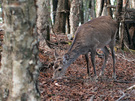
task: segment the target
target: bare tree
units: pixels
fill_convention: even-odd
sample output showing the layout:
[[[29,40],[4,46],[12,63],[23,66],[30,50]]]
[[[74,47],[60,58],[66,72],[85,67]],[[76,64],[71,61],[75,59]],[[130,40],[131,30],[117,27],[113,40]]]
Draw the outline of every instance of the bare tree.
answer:
[[[4,43],[3,47],[2,60],[2,66],[0,70],[0,101],[40,101],[40,98],[38,89],[37,85],[38,73],[39,64],[40,64],[38,60],[38,44],[36,28],[36,5],[35,0],[26,0],[28,1],[20,0],[3,0],[4,21],[5,25]]]

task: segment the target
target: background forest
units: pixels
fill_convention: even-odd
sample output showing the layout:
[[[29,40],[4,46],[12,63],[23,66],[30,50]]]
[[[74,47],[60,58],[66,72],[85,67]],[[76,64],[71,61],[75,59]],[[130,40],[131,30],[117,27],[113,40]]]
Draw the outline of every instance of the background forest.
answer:
[[[38,19],[39,23],[42,22],[42,24],[37,27],[40,29],[40,30],[45,28],[48,29],[46,33],[43,29],[41,33],[42,33],[42,35],[47,41],[46,41],[50,46],[49,42],[50,38],[49,35],[50,32],[54,34],[62,34],[62,33],[67,35],[69,39],[72,39],[78,26],[92,19],[100,16],[104,16],[109,15],[116,20],[117,20],[118,24],[119,32],[117,35],[117,40],[120,40],[121,47],[123,48],[124,40],[126,41],[128,46],[133,49],[135,49],[135,45],[133,32],[134,28],[133,29],[134,23],[134,0],[117,0],[119,1],[113,0],[75,0],[77,1],[71,0],[65,0],[63,1],[54,0],[50,1],[43,1],[47,5],[42,5],[41,0],[39,6],[45,6],[41,9],[39,8],[40,11],[39,12],[40,17]],[[45,11],[46,11],[45,14],[41,10]]]
[[[1,54],[0,75],[0,101],[124,101],[122,100],[131,101],[135,101],[135,34],[135,0],[0,0],[0,50]],[[86,66],[85,57],[82,55],[69,67],[66,74],[66,78],[60,79],[52,79],[53,71],[53,67],[55,59],[54,52],[57,51],[61,56],[66,53],[71,45],[75,35],[75,32],[80,25],[100,16],[111,16],[117,23],[118,27],[118,31],[116,37],[115,55],[116,57],[116,70],[117,80],[113,82],[112,75],[112,62],[111,53],[109,55],[105,70],[104,79],[98,80],[97,82],[89,80],[87,77],[87,70]],[[99,57],[97,54],[95,61],[96,65],[97,76],[101,70],[101,66],[103,65],[103,57]],[[93,76],[93,68],[90,68],[91,75]],[[97,50],[98,54],[102,54],[102,50]],[[90,62],[90,67],[93,65]]]

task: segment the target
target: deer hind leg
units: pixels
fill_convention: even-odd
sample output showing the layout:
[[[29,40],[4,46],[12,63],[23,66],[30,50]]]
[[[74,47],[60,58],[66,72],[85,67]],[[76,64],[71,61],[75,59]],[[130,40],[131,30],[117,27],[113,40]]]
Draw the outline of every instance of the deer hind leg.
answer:
[[[90,76],[90,72],[89,59],[88,54],[89,53],[85,54],[85,58],[87,63],[87,71],[88,77],[92,77]]]
[[[114,48],[114,44],[111,44],[109,45],[111,50],[113,62],[113,72],[112,76],[114,80],[116,80],[116,76],[115,65],[115,53]]]
[[[107,47],[105,46],[106,47],[102,48],[102,50],[104,54],[104,60],[101,72],[100,73],[101,78],[104,74],[104,70],[106,66],[106,64],[108,57],[109,51]]]
[[[94,78],[96,81],[97,77],[96,70],[95,61],[96,49],[92,49],[91,52],[91,60],[94,72]]]

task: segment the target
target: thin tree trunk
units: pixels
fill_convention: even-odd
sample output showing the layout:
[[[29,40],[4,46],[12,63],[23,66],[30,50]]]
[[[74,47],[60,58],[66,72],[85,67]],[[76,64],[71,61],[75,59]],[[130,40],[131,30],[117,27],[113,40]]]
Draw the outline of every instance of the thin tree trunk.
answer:
[[[80,7],[80,11],[81,23],[82,25],[84,22],[84,5],[83,0]]]
[[[130,0],[131,8],[135,8],[135,0]]]
[[[66,17],[67,10],[68,4],[68,0],[58,0],[57,12],[56,13],[55,22],[54,29],[55,33],[65,33]]]
[[[123,0],[117,0],[116,11],[116,18],[119,23],[121,20],[121,16],[123,5]]]
[[[119,40],[119,28],[121,20],[121,16],[123,5],[123,0],[117,0],[116,11],[116,18],[118,26],[118,32],[116,36],[116,39]]]
[[[95,7],[95,0],[91,0],[91,16],[92,18],[96,18]]]
[[[110,15],[112,18],[112,9],[111,8],[107,8],[107,12],[109,16]],[[107,0],[106,3],[107,5],[111,5],[111,4],[110,0]]]
[[[74,0],[71,2],[70,15],[70,33],[71,35],[75,34],[75,32],[79,24],[80,8],[80,0]]]
[[[66,17],[66,34],[69,34],[70,32],[70,22],[69,18],[70,14],[70,7],[71,5],[70,0],[68,0],[67,10]]]
[[[96,2],[96,6],[97,10],[96,11],[96,15],[97,17],[101,16],[103,11],[104,5],[104,0],[97,0]]]
[[[53,0],[53,23],[55,23],[56,12],[57,10],[58,0]]]
[[[107,16],[108,15],[106,2],[105,1],[102,13],[102,16]]]
[[[90,0],[85,0],[84,2],[83,0],[83,5],[84,17],[84,23],[88,21],[90,18],[90,14],[91,16],[90,12],[91,14],[90,9],[91,5],[90,7],[91,3]]]
[[[13,0],[3,0],[4,21],[5,25],[4,43],[3,47],[2,60],[2,66],[0,70],[0,101],[40,101],[40,98],[38,89],[37,85],[38,75],[39,61],[37,61],[38,57],[38,43],[36,29],[36,1],[34,0],[26,0],[28,1],[20,0],[19,1]]]

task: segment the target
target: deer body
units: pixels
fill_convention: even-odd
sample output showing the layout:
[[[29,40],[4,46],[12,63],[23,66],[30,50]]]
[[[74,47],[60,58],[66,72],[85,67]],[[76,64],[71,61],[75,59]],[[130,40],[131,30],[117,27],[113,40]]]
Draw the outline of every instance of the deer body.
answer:
[[[68,67],[82,54],[84,54],[86,58],[87,64],[87,71],[89,75],[89,62],[88,53],[91,52],[91,59],[94,71],[95,76],[96,76],[95,63],[95,59],[96,49],[101,48],[104,53],[105,58],[104,61],[102,69],[101,75],[103,75],[103,73],[107,59],[109,52],[109,51],[106,46],[106,45],[110,45],[109,46],[112,52],[113,62],[113,75],[115,79],[115,59],[114,50],[115,38],[117,26],[116,27],[116,22],[109,16],[101,16],[103,17],[96,18],[84,24],[83,24],[77,29],[75,37],[71,46],[67,53],[62,57],[64,58],[59,58],[60,63],[59,64],[58,68],[56,68],[53,74],[53,78],[56,78],[61,77],[65,74],[67,67]],[[58,63],[57,61],[56,65]]]

